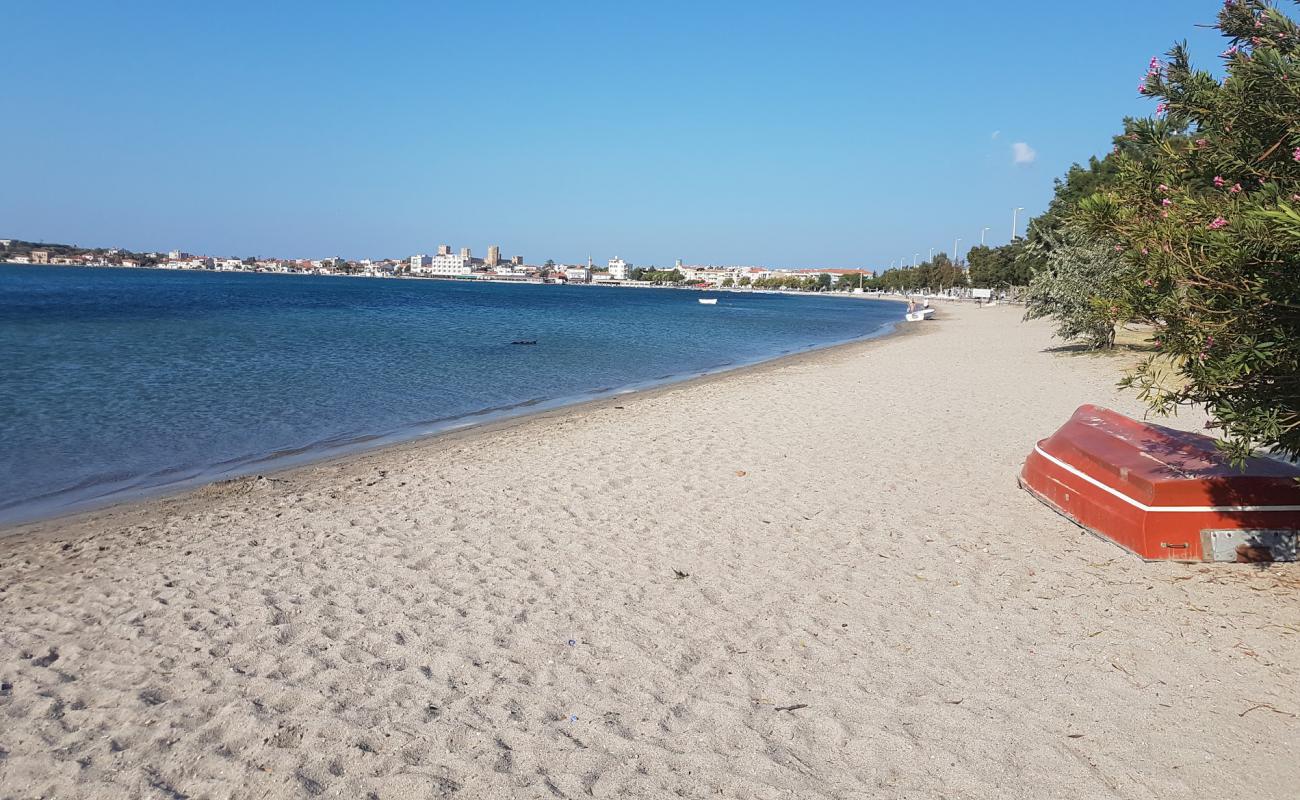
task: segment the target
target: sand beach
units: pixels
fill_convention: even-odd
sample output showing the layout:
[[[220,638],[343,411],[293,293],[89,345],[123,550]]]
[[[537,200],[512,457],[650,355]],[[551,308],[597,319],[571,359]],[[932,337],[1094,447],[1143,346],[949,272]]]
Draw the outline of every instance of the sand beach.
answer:
[[[1147,564],[1075,527],[1017,488],[1016,474],[1027,451],[1086,401],[1140,415],[1139,401],[1114,387],[1123,359],[1059,351],[1046,323],[1021,323],[1019,309],[941,305],[938,319],[894,336],[281,473],[5,531],[0,541],[0,798],[424,798],[428,797],[1031,798],[1295,797],[1300,780],[1300,566]],[[1165,423],[1196,431],[1205,420],[1192,413]]]

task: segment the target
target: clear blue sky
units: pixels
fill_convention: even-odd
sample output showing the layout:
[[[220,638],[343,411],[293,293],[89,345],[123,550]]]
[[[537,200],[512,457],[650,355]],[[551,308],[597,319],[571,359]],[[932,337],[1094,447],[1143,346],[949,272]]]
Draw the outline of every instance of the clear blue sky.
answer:
[[[1046,3],[749,2],[564,3],[128,3],[32,2],[8,4],[0,62],[7,120],[1,129],[0,236],[141,249],[184,249],[216,255],[395,257],[434,250],[438,243],[522,254],[532,263],[622,256],[637,263],[749,263],[791,267],[887,267],[892,260],[978,242],[983,225],[994,243],[1007,241],[1015,205],[1038,214],[1051,197],[1052,181],[1074,162],[1105,151],[1123,116],[1152,113],[1135,91],[1149,58],[1187,37],[1199,64],[1216,67],[1221,41],[1195,24],[1213,22],[1219,0],[1088,0]],[[1033,149],[1032,163],[1013,163],[1017,141]]]

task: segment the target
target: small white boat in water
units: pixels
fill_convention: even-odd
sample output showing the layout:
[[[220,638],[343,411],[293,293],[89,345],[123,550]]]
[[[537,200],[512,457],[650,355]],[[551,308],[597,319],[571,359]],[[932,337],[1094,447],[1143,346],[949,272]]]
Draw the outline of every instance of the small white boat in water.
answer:
[[[718,301],[716,298],[699,298],[698,301],[700,304],[709,305],[716,305]]]

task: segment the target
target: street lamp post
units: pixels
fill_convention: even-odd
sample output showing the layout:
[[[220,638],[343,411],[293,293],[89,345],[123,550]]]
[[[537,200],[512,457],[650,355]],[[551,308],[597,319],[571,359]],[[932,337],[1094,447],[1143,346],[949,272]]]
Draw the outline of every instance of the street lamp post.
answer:
[[[957,254],[958,246],[961,240],[960,238],[955,238],[953,248],[953,262],[956,266],[960,264],[960,259]]]
[[[1013,219],[1011,241],[1014,242],[1017,237],[1018,224],[1018,213],[1024,210],[1023,206],[1013,210]]]
[[[986,233],[991,229],[988,227],[984,227],[981,232],[981,246],[985,246],[985,239]]]
[[[929,251],[929,261],[933,263],[933,256],[934,248],[930,248]]]
[[[919,257],[919,253],[914,253],[913,260],[913,266],[915,267],[917,264],[917,260]]]

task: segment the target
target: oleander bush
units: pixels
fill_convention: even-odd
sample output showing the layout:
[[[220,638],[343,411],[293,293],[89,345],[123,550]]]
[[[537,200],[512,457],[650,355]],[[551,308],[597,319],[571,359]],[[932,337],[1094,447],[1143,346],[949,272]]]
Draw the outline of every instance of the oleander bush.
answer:
[[[1223,448],[1237,460],[1259,447],[1300,456],[1300,28],[1274,4],[1260,0],[1228,0],[1219,11],[1217,27],[1227,41],[1222,79],[1192,65],[1186,43],[1175,45],[1164,59],[1153,58],[1137,90],[1158,102],[1154,118],[1128,120],[1117,142],[1110,174],[1068,210],[1059,243],[1068,253],[1050,259],[1034,280],[1040,284],[1029,314],[1056,318],[1063,334],[1104,345],[1104,322],[1138,318],[1155,324],[1157,352],[1124,379],[1158,412],[1169,413],[1184,405],[1203,405],[1224,433]],[[1162,380],[1162,372],[1173,369],[1178,381]]]

